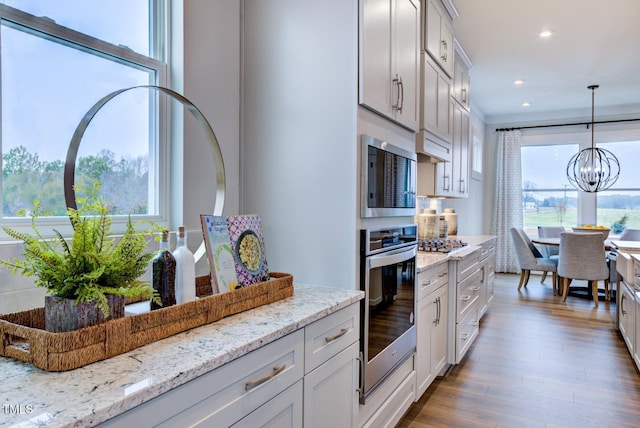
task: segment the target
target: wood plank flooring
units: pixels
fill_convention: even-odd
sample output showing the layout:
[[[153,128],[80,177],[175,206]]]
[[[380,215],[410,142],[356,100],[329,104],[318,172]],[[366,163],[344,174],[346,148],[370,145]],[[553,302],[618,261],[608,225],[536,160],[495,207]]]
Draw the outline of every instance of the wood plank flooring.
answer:
[[[550,277],[541,285],[539,276],[532,275],[527,288],[517,292],[518,275],[496,274],[493,303],[481,322],[479,335],[462,363],[454,367],[445,377],[436,379],[418,402],[414,403],[398,426],[415,428],[442,427],[640,427],[640,376],[615,326],[615,303],[602,300],[596,309],[592,301],[570,296],[562,304],[561,297],[552,295]]]

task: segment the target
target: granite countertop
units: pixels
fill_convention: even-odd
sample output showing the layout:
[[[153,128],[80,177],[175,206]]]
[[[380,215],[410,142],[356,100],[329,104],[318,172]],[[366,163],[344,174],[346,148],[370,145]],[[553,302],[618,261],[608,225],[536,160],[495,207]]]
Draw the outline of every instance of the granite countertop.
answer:
[[[434,253],[419,251],[418,253],[416,266],[418,274],[426,269],[451,260],[459,260],[478,250],[483,243],[496,238],[494,235],[469,235],[471,236],[462,235],[455,237],[469,245],[448,253]]]
[[[66,372],[48,372],[14,359],[0,357],[0,371],[2,378],[0,389],[0,426],[33,427],[37,426],[74,427],[92,426],[111,418],[237,358],[362,299],[364,295],[363,291],[303,285],[294,285],[294,296],[269,305],[261,306],[144,346],[115,357]]]

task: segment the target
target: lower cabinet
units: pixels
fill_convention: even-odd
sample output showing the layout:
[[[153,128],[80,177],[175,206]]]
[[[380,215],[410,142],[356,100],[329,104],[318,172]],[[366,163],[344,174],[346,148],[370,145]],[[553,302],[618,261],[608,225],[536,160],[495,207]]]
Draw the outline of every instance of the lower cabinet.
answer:
[[[458,365],[479,333],[480,303],[482,270],[480,270],[481,264],[481,249],[477,249],[459,259],[454,259],[449,261],[450,266],[449,285],[451,292],[449,296],[449,324],[451,339],[448,346],[448,363]]]
[[[245,417],[231,426],[235,428],[246,428],[267,427],[280,428],[289,427],[293,428],[302,426],[303,414],[303,381],[298,381],[292,386]]]
[[[494,293],[493,293],[495,277],[495,254],[496,238],[492,238],[481,245],[480,268],[481,273],[480,286],[480,318],[487,312],[489,305],[493,299]]]
[[[448,262],[425,270],[418,274],[418,282],[419,296],[416,322],[417,330],[417,342],[415,360],[417,382],[416,401],[420,398],[447,363],[447,334],[448,312]]]
[[[115,426],[202,427],[218,426],[251,427],[355,427],[357,401],[359,333],[359,305],[353,304],[321,319],[167,392],[104,423],[105,427]]]
[[[637,343],[635,339],[635,329],[636,307],[633,288],[627,284],[626,281],[619,283],[619,288],[622,294],[620,299],[619,318],[619,329],[622,336],[629,351],[632,356],[636,354],[635,343]]]

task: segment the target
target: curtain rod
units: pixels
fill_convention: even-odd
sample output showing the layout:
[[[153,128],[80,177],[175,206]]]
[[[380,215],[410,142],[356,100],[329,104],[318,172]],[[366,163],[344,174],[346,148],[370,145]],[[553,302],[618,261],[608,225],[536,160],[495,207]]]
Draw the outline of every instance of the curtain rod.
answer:
[[[592,122],[579,122],[581,123],[569,123],[559,124],[541,125],[527,126],[507,128],[497,128],[495,132],[518,130],[539,128],[560,127],[568,126],[572,126],[587,125],[587,129]],[[615,120],[597,121],[593,122],[595,124],[617,123],[624,122],[640,121],[640,118],[633,119],[621,119]]]

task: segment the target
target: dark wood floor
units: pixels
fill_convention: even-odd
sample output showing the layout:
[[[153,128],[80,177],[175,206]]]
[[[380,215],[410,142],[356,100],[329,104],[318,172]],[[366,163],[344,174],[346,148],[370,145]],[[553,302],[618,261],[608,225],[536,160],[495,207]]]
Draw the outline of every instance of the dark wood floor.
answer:
[[[416,428],[437,427],[640,427],[640,376],[615,327],[615,303],[601,301],[597,310],[591,301],[569,296],[565,303],[552,295],[550,278],[542,285],[539,276],[532,276],[526,289],[517,292],[518,275],[497,274],[495,286],[495,297],[488,312],[481,321],[480,334],[462,363],[454,367],[445,377],[436,379],[418,402],[413,405],[398,426]]]

